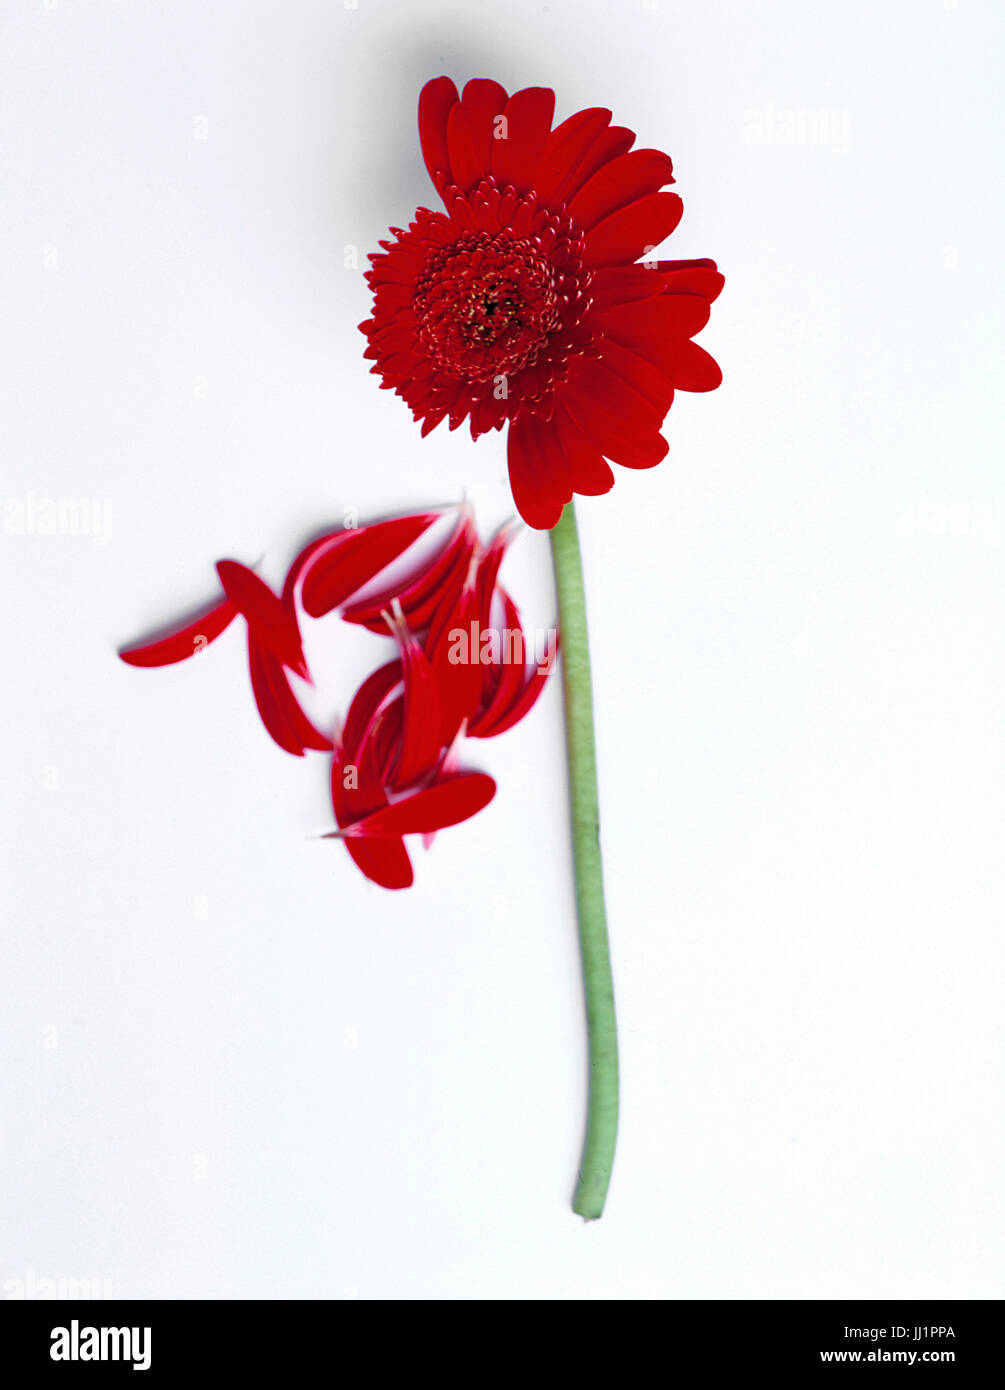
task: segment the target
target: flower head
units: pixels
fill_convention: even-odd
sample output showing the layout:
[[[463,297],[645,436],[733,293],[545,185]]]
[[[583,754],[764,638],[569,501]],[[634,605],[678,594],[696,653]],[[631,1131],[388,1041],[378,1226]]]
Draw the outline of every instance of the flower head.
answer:
[[[373,317],[361,325],[374,371],[408,403],[424,435],[446,418],[452,430],[468,419],[473,438],[508,424],[509,475],[515,502],[529,525],[550,529],[573,494],[606,493],[615,481],[608,461],[635,468],[652,467],[668,452],[660,428],[677,390],[710,391],[722,380],[717,364],[691,339],[704,325],[724,281],[712,260],[658,261],[651,255],[681,219],[682,200],[664,186],[673,182],[671,160],[658,150],[632,150],[634,132],[612,125],[610,110],[581,110],[553,129],[554,92],[534,87],[511,95],[486,78],[469,82],[460,96],[450,78],[428,82],[419,99],[419,130],[425,162],[446,211],[418,209],[408,229],[394,228],[366,274],[374,294]]]

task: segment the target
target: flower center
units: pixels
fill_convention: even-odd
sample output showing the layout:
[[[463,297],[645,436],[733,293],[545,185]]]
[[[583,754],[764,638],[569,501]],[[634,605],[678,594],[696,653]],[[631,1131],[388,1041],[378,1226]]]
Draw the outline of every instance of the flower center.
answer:
[[[534,363],[561,319],[562,300],[556,285],[556,274],[546,255],[532,241],[514,238],[505,231],[494,233],[483,231],[468,234],[431,254],[416,287],[413,301],[419,346],[440,369],[470,380],[483,381],[515,373]]]

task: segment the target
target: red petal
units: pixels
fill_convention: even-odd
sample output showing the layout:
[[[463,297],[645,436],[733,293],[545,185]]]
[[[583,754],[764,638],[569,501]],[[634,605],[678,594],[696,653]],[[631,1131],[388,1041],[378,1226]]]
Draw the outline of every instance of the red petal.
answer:
[[[710,312],[708,300],[697,295],[686,293],[664,294],[637,302],[608,308],[597,317],[605,333],[658,365],[663,365],[668,359],[668,349],[675,350],[680,338],[691,338],[707,324]]]
[[[349,853],[366,878],[380,886],[390,890],[400,890],[413,886],[414,876],[411,861],[402,839],[389,837],[373,838],[346,838],[344,842]]]
[[[601,495],[613,488],[614,475],[599,449],[585,438],[563,406],[558,405],[554,418],[562,451],[570,467],[574,489],[578,494],[590,496]]]
[[[430,773],[438,762],[444,743],[441,733],[444,713],[437,680],[424,651],[405,623],[399,606],[394,614],[388,614],[388,624],[400,647],[404,682],[403,728],[400,746],[391,772],[390,785],[397,789],[403,789],[414,784]]]
[[[677,226],[683,211],[682,201],[676,193],[660,192],[649,195],[610,215],[590,231],[587,238],[584,265],[589,268],[632,262],[656,248]]]
[[[605,165],[586,182],[569,204],[568,215],[582,227],[588,230],[617,210],[673,182],[672,162],[668,156],[656,150],[643,149],[624,154]]]
[[[276,744],[285,751],[299,757],[304,755],[305,749],[294,731],[286,713],[275,697],[265,669],[265,659],[249,630],[248,637],[249,668],[253,693],[263,725]]]
[[[533,707],[543,690],[556,662],[559,646],[557,640],[554,647],[539,664],[512,705],[491,724],[487,721],[479,727],[478,737],[484,738],[495,737],[513,727],[523,719]]]
[[[460,514],[455,530],[436,559],[379,594],[347,606],[342,613],[343,621],[365,625],[370,630],[382,635],[387,631],[382,614],[396,599],[400,604],[409,627],[416,632],[427,627],[438,604],[448,592],[455,592],[467,568],[476,538],[470,510],[466,508]]]
[[[724,276],[717,270],[716,263],[712,260],[698,260],[694,261],[657,261],[657,269],[667,276],[667,286],[673,292],[683,291],[700,294],[710,302],[714,301],[720,293],[725,283]]]
[[[646,261],[640,264],[604,267],[595,271],[589,289],[595,309],[601,311],[616,305],[625,304],[658,295],[665,291],[669,282],[669,277],[660,271],[658,262]]]
[[[480,607],[477,582],[478,556],[475,552],[461,588],[453,602],[438,613],[427,637],[426,649],[441,701],[440,741],[442,746],[450,746],[463,722],[473,717],[478,708],[483,673],[479,624]]]
[[[368,737],[375,719],[395,688],[401,685],[403,677],[402,662],[398,659],[394,659],[372,673],[362,684],[351,702],[342,731],[341,744],[349,761],[357,757],[364,742]]]
[[[557,184],[551,199],[555,202],[568,203],[578,191],[595,173],[609,162],[630,150],[635,138],[634,132],[624,127],[612,126],[601,131],[575,168],[569,168]]]
[[[543,155],[550,131],[555,101],[554,92],[548,88],[529,88],[518,92],[509,98],[505,108],[505,138],[494,139],[492,154],[492,173],[501,188],[511,185],[520,193],[532,188]]]
[[[484,729],[491,728],[498,719],[502,718],[519,696],[525,681],[526,664],[524,656],[525,638],[518,609],[508,594],[500,589],[504,613],[503,627],[500,633],[500,651],[499,678],[489,700],[469,729],[470,737],[482,737]]]
[[[534,529],[549,529],[555,525],[572,494],[570,469],[559,449],[554,447],[554,425],[536,415],[524,414],[511,424],[508,437],[508,459],[510,483],[515,503],[523,519]]]
[[[450,110],[459,100],[456,88],[451,79],[442,76],[427,83],[421,91],[418,106],[418,126],[424,161],[435,186],[440,191],[444,182],[449,182],[451,173],[447,145],[447,127]]]
[[[556,196],[560,183],[569,179],[570,173],[575,171],[609,125],[612,112],[603,108],[591,108],[579,112],[568,118],[552,131],[548,138],[536,181],[536,187],[543,204],[550,205],[566,201],[565,196]]]
[[[217,572],[227,597],[243,615],[256,636],[279,660],[306,679],[308,674],[295,615],[252,570],[236,561],[223,560],[217,563]]]
[[[472,180],[472,184],[486,177],[490,173],[494,133],[494,123],[497,116],[504,112],[508,98],[505,89],[497,82],[487,79],[473,79],[466,84],[463,90],[461,101],[466,114],[473,156],[473,166],[479,171]],[[464,188],[454,170],[454,181]]]
[[[475,531],[463,570],[458,577],[458,582],[445,587],[443,600],[433,613],[425,640],[425,650],[431,656],[445,639],[446,632],[457,620],[458,607],[464,594],[472,589],[482,549],[480,542]]]
[[[489,632],[489,650],[479,652],[482,674],[479,699],[468,712],[468,720],[475,719],[482,705],[497,689],[502,671],[503,657],[502,645],[503,635],[493,622],[494,599],[497,591],[498,572],[510,544],[524,524],[515,518],[500,528],[483,554],[478,566],[475,583],[477,592],[477,618],[479,635]],[[499,588],[500,597],[505,601],[503,591]]]
[[[341,605],[401,554],[438,519],[438,512],[400,518],[343,533],[325,549],[320,550],[305,566],[301,593],[304,610],[312,617],[320,617]]]
[[[399,694],[388,702],[380,711],[374,723],[371,736],[373,756],[382,784],[389,788],[394,767],[397,761],[402,742],[404,727],[404,694]]]
[[[285,579],[282,594],[282,601],[294,611],[301,598],[300,592],[303,578],[306,572],[320,555],[341,543],[352,531],[340,530],[335,532],[327,533],[314,540],[301,550],[291,565]]]
[[[602,358],[583,362],[563,401],[587,437],[591,437],[591,430],[584,428],[583,408],[613,416],[621,434],[634,437],[644,435],[658,429],[663,420],[660,412],[647,400],[612,371]],[[597,443],[607,452],[598,438]]]
[[[674,374],[675,384],[678,388],[692,392],[710,391],[718,387],[722,381],[722,372],[715,360],[697,344],[689,342],[683,345],[680,357],[675,363]]]
[[[283,749],[297,756],[302,756],[306,749],[329,751],[332,746],[331,741],[318,731],[303,712],[290,686],[281,662],[258,643],[249,626],[248,639],[249,665],[254,696],[262,721],[273,740]]]
[[[667,443],[658,433],[662,418],[650,403],[602,362],[584,363],[576,378],[575,387],[563,394],[563,402],[581,433],[611,460],[624,466],[642,468],[654,466],[667,454]]]
[[[461,727],[454,741],[445,752],[436,773],[435,779],[430,779],[430,786],[434,780],[441,780],[459,774],[460,767],[461,746],[467,733],[467,726],[465,722]],[[422,837],[424,848],[428,850],[434,842],[436,837],[436,832],[425,832]]]
[[[237,610],[230,601],[224,601],[207,610],[198,618],[154,641],[122,650],[118,654],[121,660],[135,667],[150,668],[173,664],[187,659],[201,652],[225,630],[237,615]]]
[[[487,168],[480,163],[476,150],[471,120],[463,104],[459,103],[450,108],[447,126],[447,144],[452,183],[466,193],[487,175]]]
[[[428,834],[465,821],[489,804],[497,790],[494,779],[483,773],[467,773],[448,778],[377,811],[343,828],[336,838],[399,836],[416,833]]]
[[[603,359],[606,365],[648,400],[657,411],[661,419],[666,415],[673,401],[674,389],[672,380],[668,373],[645,358],[611,338],[605,341],[603,347]]]
[[[612,126],[602,132],[575,170],[570,170],[567,176],[557,187],[555,196],[566,202],[570,201],[584,184],[598,171],[613,160],[628,152],[634,143],[636,133],[625,127]]]
[[[368,755],[358,764],[344,758],[341,748],[336,748],[331,770],[331,793],[335,819],[341,828],[388,804],[387,799],[372,770],[372,760]],[[402,838],[356,838],[345,841],[347,850],[366,877],[381,886],[392,889],[409,887],[413,881],[412,866]]]
[[[496,584],[499,570],[509,547],[521,529],[521,523],[515,518],[501,526],[482,555],[477,572],[477,584],[479,608],[479,621],[484,627],[490,623],[492,599],[496,590]]]

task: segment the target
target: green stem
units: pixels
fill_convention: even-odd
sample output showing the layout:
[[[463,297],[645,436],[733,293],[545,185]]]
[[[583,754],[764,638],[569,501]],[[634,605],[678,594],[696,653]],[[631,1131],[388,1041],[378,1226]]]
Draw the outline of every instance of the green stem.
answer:
[[[590,1221],[601,1217],[610,1180],[616,1142],[618,1114],[618,1059],[615,1009],[604,899],[591,678],[585,597],[579,541],[574,510],[570,502],[550,534],[557,589],[565,702],[571,821],[577,910],[589,1043],[589,1102],[585,1143],[572,1210]]]

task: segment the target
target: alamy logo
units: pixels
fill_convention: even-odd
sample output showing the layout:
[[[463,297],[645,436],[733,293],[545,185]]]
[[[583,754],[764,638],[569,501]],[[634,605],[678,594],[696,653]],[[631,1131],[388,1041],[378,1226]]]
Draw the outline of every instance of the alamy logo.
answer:
[[[24,536],[87,537],[96,545],[107,545],[112,537],[112,500],[99,498],[45,497],[30,490],[22,496],[0,499],[0,531],[7,536]]]
[[[812,147],[829,148],[834,155],[845,156],[850,152],[852,141],[852,114],[849,108],[776,107],[769,101],[762,106],[747,109],[743,114],[743,138],[745,144],[782,147]]]
[[[499,664],[524,666],[529,656],[536,663],[555,661],[558,647],[558,632],[554,628],[535,630],[528,635],[521,627],[504,629],[482,628],[477,618],[466,627],[451,628],[448,634],[447,660],[452,665],[488,665]]]
[[[57,1326],[52,1330],[50,1356],[53,1361],[132,1361],[134,1370],[148,1370],[151,1364],[152,1337],[150,1327],[81,1327],[78,1320],[71,1320],[69,1327]]]
[[[113,1296],[113,1282],[107,1278],[79,1278],[69,1277],[55,1278],[40,1276],[33,1269],[29,1269],[24,1277],[8,1277],[2,1285],[2,1296],[4,1300],[23,1301],[107,1300]],[[53,1045],[58,1045],[58,1039]]]

